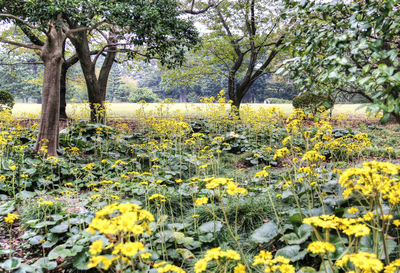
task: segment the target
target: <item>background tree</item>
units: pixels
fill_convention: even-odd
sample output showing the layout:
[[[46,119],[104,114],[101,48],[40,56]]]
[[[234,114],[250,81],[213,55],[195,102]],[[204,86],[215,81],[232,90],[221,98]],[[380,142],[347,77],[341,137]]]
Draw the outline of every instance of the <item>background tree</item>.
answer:
[[[183,71],[175,71],[177,78],[191,78],[187,75],[214,75],[217,73],[222,74],[226,78],[228,94],[233,106],[238,110],[242,100],[256,80],[266,73],[270,72],[274,59],[284,46],[284,37],[279,28],[279,5],[267,0],[262,0],[258,1],[252,0],[239,1],[232,0],[228,1],[224,1],[209,9],[209,11],[203,15],[201,21],[207,29],[208,33],[202,36],[203,43],[201,48],[192,56],[191,61],[185,64],[186,69]]]
[[[75,48],[86,82],[91,110],[91,121],[104,121],[103,117],[99,115],[99,111],[104,112],[103,104],[106,98],[107,81],[118,52],[124,52],[128,58],[133,58],[139,55],[148,61],[152,58],[158,58],[161,64],[171,66],[182,62],[186,50],[197,43],[197,32],[191,22],[180,17],[181,13],[178,9],[178,3],[173,0],[142,1],[138,0],[115,2],[108,3],[108,9],[104,16],[108,23],[95,30],[106,40],[99,52],[93,59],[90,55],[90,44],[88,36],[92,34],[86,31],[80,32],[70,39]],[[98,76],[95,70],[99,57],[102,53],[104,57]],[[69,20],[69,24],[76,28],[82,27],[81,23]]]
[[[291,32],[296,33],[296,38],[293,42],[293,49],[295,57],[288,65],[289,74],[303,90],[318,92],[332,96],[338,93],[361,96],[370,102],[369,110],[376,113],[381,110],[384,114],[380,122],[387,122],[391,115],[400,123],[400,71],[399,67],[400,47],[400,11],[393,1],[331,1],[327,2],[313,1],[286,1],[287,7],[294,10],[292,16],[298,21]]]

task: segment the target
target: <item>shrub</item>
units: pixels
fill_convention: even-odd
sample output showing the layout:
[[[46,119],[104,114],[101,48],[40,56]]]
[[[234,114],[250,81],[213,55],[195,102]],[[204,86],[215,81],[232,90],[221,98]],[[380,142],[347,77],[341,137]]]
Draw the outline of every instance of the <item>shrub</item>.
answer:
[[[2,90],[0,88],[0,111],[6,110],[7,109],[11,110],[14,105],[14,98],[11,93],[7,92],[8,91]]]
[[[310,93],[305,93],[294,98],[292,102],[293,107],[302,109],[306,112],[308,113],[312,113],[314,115],[318,112],[318,108],[321,106],[325,106],[325,109],[329,109],[333,107],[334,103],[332,99],[326,96]]]

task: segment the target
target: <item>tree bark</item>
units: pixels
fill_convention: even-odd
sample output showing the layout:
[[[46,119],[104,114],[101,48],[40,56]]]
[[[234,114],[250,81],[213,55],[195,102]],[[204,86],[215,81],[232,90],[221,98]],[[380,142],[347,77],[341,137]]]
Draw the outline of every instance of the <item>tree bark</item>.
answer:
[[[111,34],[109,40],[109,44],[106,56],[105,55],[104,61],[100,70],[99,77],[97,78],[95,71],[97,55],[92,62],[86,30],[76,34],[74,39],[70,39],[76,50],[77,55],[79,59],[84,76],[87,88],[90,107],[90,118],[92,122],[106,123],[106,115],[104,103],[106,97],[108,78],[117,53],[117,47],[112,45],[115,41],[115,37]]]
[[[61,70],[60,81],[60,106],[59,119],[62,120],[67,120],[68,118],[67,114],[66,113],[66,87],[67,75],[68,67],[66,63],[64,62],[63,62]]]
[[[39,130],[35,147],[35,151],[46,153],[47,156],[57,156],[57,152],[59,136],[59,116],[60,94],[60,78],[63,59],[62,51],[65,35],[60,28],[57,30],[54,24],[50,24],[46,42],[42,48],[40,56],[44,63],[44,75],[42,91],[42,109]]]

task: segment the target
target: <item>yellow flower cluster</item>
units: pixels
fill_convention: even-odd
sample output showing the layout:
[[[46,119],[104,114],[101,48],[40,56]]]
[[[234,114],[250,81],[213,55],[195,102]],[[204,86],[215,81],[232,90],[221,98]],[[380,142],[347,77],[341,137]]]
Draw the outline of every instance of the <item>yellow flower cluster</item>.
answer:
[[[373,161],[371,162],[364,162],[362,168],[351,168],[344,171],[339,180],[340,185],[345,188],[343,195],[346,199],[352,192],[357,192],[363,194],[364,196],[374,195],[383,196],[383,198],[388,200],[392,205],[400,203],[400,186],[399,179],[394,177],[400,173],[400,166],[394,164],[389,162],[379,162]]]
[[[142,258],[147,257],[148,259],[150,253],[144,253],[145,247],[143,243],[139,241],[139,236],[145,234],[150,235],[152,232],[147,223],[154,221],[154,216],[148,211],[143,209],[138,205],[131,203],[125,203],[119,204],[115,203],[107,206],[97,212],[95,217],[90,224],[87,231],[93,234],[97,231],[106,235],[111,242],[120,242],[116,244],[110,243],[107,247],[103,248],[103,241],[99,240],[94,241],[89,248],[89,252],[93,255],[101,254],[105,251],[111,250],[111,255],[100,255],[91,257],[88,267],[96,267],[101,263],[106,270],[112,265],[114,261],[119,261],[123,263],[131,264],[134,258],[138,257],[140,252]],[[135,237],[135,241],[131,240]]]
[[[207,204],[208,202],[208,198],[206,197],[201,197],[203,198],[199,198],[195,200],[195,206],[200,206],[204,204]]]
[[[336,261],[336,265],[337,265],[343,268],[348,267],[348,262],[351,262],[354,266],[355,267],[363,272],[379,272],[383,270],[383,263],[379,260],[375,254],[364,252],[358,252],[360,253],[352,254],[348,254],[344,256],[340,259]]]
[[[262,265],[264,265],[264,272],[268,273],[271,272],[275,272],[279,270],[282,273],[293,273],[295,272],[295,268],[293,265],[289,264],[290,260],[281,256],[279,256],[275,258],[273,258],[272,253],[267,251],[262,250],[258,255],[254,257],[254,259],[253,266]]]
[[[276,151],[274,157],[273,155],[273,160],[277,160],[276,159],[285,157],[286,155],[290,153],[291,152],[287,149],[289,148],[284,147],[284,148],[279,149]]]
[[[304,161],[306,161],[312,163],[312,162],[325,161],[326,157],[318,153],[317,151],[311,150],[312,151],[307,151],[303,156],[301,160]]]
[[[20,217],[19,216],[18,214],[8,213],[7,216],[4,217],[5,222],[12,224],[16,220]]]
[[[240,260],[241,258],[239,254],[236,251],[232,250],[227,250],[225,251],[221,250],[221,247],[217,247],[219,248],[208,249],[204,257],[196,262],[194,266],[194,273],[198,273],[206,271],[208,263],[209,262],[213,260],[218,260],[222,258],[230,259],[235,260]]]
[[[222,178],[214,178],[209,182],[206,184],[206,188],[209,189],[214,189],[219,187],[223,185],[225,185],[229,182],[233,181],[233,179],[228,178],[224,178],[220,177]]]
[[[367,235],[371,232],[367,225],[362,222],[371,220],[373,215],[367,214],[366,217],[352,218],[340,218],[333,215],[324,215],[311,217],[303,219],[303,223],[308,224],[315,227],[319,227],[325,229],[331,229],[342,230],[346,235],[351,236],[359,237]]]
[[[247,189],[240,187],[237,186],[240,184],[232,182],[228,182],[226,186],[227,193],[230,195],[234,195],[239,194],[247,195],[248,193]]]
[[[335,252],[336,249],[334,245],[328,242],[317,241],[313,241],[315,242],[310,243],[307,248],[307,251],[316,254],[324,254],[327,252]]]

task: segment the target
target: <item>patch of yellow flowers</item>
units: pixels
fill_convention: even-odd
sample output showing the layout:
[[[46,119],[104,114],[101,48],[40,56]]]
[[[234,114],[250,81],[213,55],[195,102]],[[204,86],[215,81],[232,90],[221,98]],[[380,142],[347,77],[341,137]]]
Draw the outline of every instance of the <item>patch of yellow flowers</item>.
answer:
[[[154,216],[148,211],[143,209],[138,205],[131,203],[124,203],[118,204],[114,203],[105,207],[101,210],[97,212],[95,217],[92,221],[87,230],[88,232],[93,234],[98,233],[106,235],[110,242],[105,248],[102,240],[96,240],[90,246],[89,253],[93,255],[90,260],[88,266],[89,268],[96,267],[102,264],[102,267],[107,270],[115,263],[122,265],[129,266],[135,268],[134,260],[140,260],[147,259],[152,255],[148,252],[146,252],[145,245],[140,239],[144,234],[151,235],[151,230],[147,224],[154,221]]]

